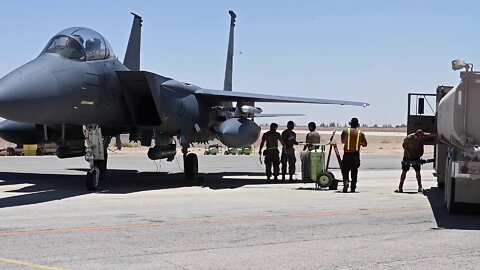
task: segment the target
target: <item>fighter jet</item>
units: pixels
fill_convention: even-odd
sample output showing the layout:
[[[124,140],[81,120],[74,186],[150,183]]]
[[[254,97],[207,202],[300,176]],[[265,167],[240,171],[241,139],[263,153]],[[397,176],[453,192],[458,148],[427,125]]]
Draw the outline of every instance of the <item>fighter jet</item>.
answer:
[[[232,91],[233,51],[236,14],[230,10],[230,28],[224,85],[224,90],[207,89],[147,71],[140,71],[140,49],[142,18],[135,14],[123,64],[118,60],[104,36],[88,28],[74,27],[63,30],[50,39],[38,57],[16,69],[0,79],[0,117],[7,119],[0,124],[0,136],[8,141],[20,144],[35,144],[43,142],[55,142],[57,146],[56,156],[66,158],[84,156],[90,167],[86,177],[86,189],[96,191],[100,182],[107,177],[107,147],[113,137],[119,138],[119,134],[129,134],[130,141],[140,141],[142,146],[149,146],[148,157],[153,160],[164,159],[172,162],[177,152],[177,143],[181,146],[184,163],[184,172],[187,179],[198,179],[198,157],[188,151],[192,143],[205,142],[217,138],[228,147],[241,147],[253,144],[259,138],[260,128],[254,121],[254,117],[261,116],[262,109],[256,106],[255,102],[330,104],[368,106],[363,102],[280,96]]]

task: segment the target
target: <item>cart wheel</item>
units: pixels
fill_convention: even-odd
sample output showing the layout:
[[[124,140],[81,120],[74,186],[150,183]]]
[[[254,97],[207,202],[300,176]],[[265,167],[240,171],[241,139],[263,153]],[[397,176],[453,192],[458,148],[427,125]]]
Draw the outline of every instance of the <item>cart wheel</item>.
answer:
[[[326,188],[330,186],[332,184],[333,180],[332,176],[328,173],[326,172],[322,172],[324,173],[320,173],[317,178],[317,184],[322,188]]]
[[[332,182],[330,186],[329,185],[329,190],[337,190],[338,188],[338,180],[335,179],[334,174],[328,171],[327,170],[328,175],[329,173],[332,179]]]

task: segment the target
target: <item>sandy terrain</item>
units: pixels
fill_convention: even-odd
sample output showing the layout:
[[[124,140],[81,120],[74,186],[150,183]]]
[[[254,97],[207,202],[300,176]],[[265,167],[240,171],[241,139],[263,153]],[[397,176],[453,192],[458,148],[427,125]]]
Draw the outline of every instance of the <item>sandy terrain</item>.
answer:
[[[387,154],[398,153],[400,156],[403,152],[402,143],[407,131],[365,131],[366,137],[368,142],[368,146],[362,149],[362,153],[381,154]],[[148,151],[146,147],[140,147],[137,143],[136,147],[124,147],[121,151],[115,154],[144,154]],[[321,139],[322,143],[327,143],[333,131],[322,130],[318,132],[321,134]],[[297,140],[301,142],[305,140],[305,137],[308,132],[305,130],[295,130],[297,134]],[[202,155],[205,150],[205,145],[201,144],[197,144],[191,150]],[[337,131],[332,142],[339,144],[339,150],[343,149],[343,145],[340,144],[340,131]],[[433,146],[425,146],[425,154],[433,154]],[[259,150],[260,139],[253,145],[255,154]],[[207,145],[222,144],[217,140],[213,140]],[[299,151],[304,147],[298,146],[295,148]],[[223,145],[222,153],[226,150]],[[263,133],[267,130],[262,130],[262,135]],[[112,150],[116,147],[112,146]]]
[[[401,145],[406,134],[405,129],[388,129],[376,128],[378,129],[368,128],[365,132],[368,143],[368,146],[362,149],[362,153],[385,154],[398,153],[400,156],[403,152]],[[140,146],[138,143],[127,143],[128,147],[123,147],[121,151],[118,152],[113,141],[109,148],[110,154],[117,155],[133,154],[137,155],[145,155],[149,148]],[[327,143],[333,131],[334,130],[320,130],[321,138],[322,143]],[[305,137],[308,132],[305,128],[299,128],[295,130],[297,134],[297,140],[301,142],[305,140]],[[205,150],[205,145],[201,144],[196,144],[191,150],[202,155]],[[13,147],[16,145],[0,139],[0,148]],[[340,144],[340,128],[334,136],[333,143]],[[425,154],[433,154],[433,146],[425,146]],[[258,151],[260,139],[253,145],[255,154]],[[214,140],[209,143],[209,145],[216,144],[222,145],[218,140]],[[128,136],[123,138],[124,145],[128,141]],[[295,148],[299,151],[304,147],[298,146]],[[222,148],[221,154],[225,151],[225,147]],[[343,145],[339,145],[339,149],[342,149]],[[266,131],[262,129],[262,134]],[[279,128],[279,130],[283,130],[283,128]]]

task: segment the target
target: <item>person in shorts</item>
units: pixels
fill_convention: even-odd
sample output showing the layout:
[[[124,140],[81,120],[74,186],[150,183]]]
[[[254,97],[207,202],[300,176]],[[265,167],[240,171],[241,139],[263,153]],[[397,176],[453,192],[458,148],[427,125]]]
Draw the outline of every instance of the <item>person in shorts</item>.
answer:
[[[423,187],[421,181],[421,158],[424,153],[424,143],[426,139],[434,137],[435,135],[427,133],[420,129],[419,129],[414,133],[407,135],[403,142],[402,146],[404,150],[403,158],[401,163],[402,165],[402,171],[398,188],[394,191],[398,193],[403,193],[403,186],[406,176],[406,174],[409,170],[411,166],[416,172],[416,177],[418,185],[418,192],[424,192]]]

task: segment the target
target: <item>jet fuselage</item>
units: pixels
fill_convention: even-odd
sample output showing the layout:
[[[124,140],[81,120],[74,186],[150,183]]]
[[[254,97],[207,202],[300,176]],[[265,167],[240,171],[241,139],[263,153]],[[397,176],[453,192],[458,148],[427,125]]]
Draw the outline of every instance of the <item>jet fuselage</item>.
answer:
[[[112,126],[125,127],[129,125],[129,115],[125,105],[119,81],[115,72],[128,70],[116,58],[89,62],[66,59],[59,55],[46,53],[40,56],[8,74],[0,80],[0,116],[10,120],[27,123],[48,124],[61,124],[65,123],[77,125],[82,125],[88,123],[95,123]]]

